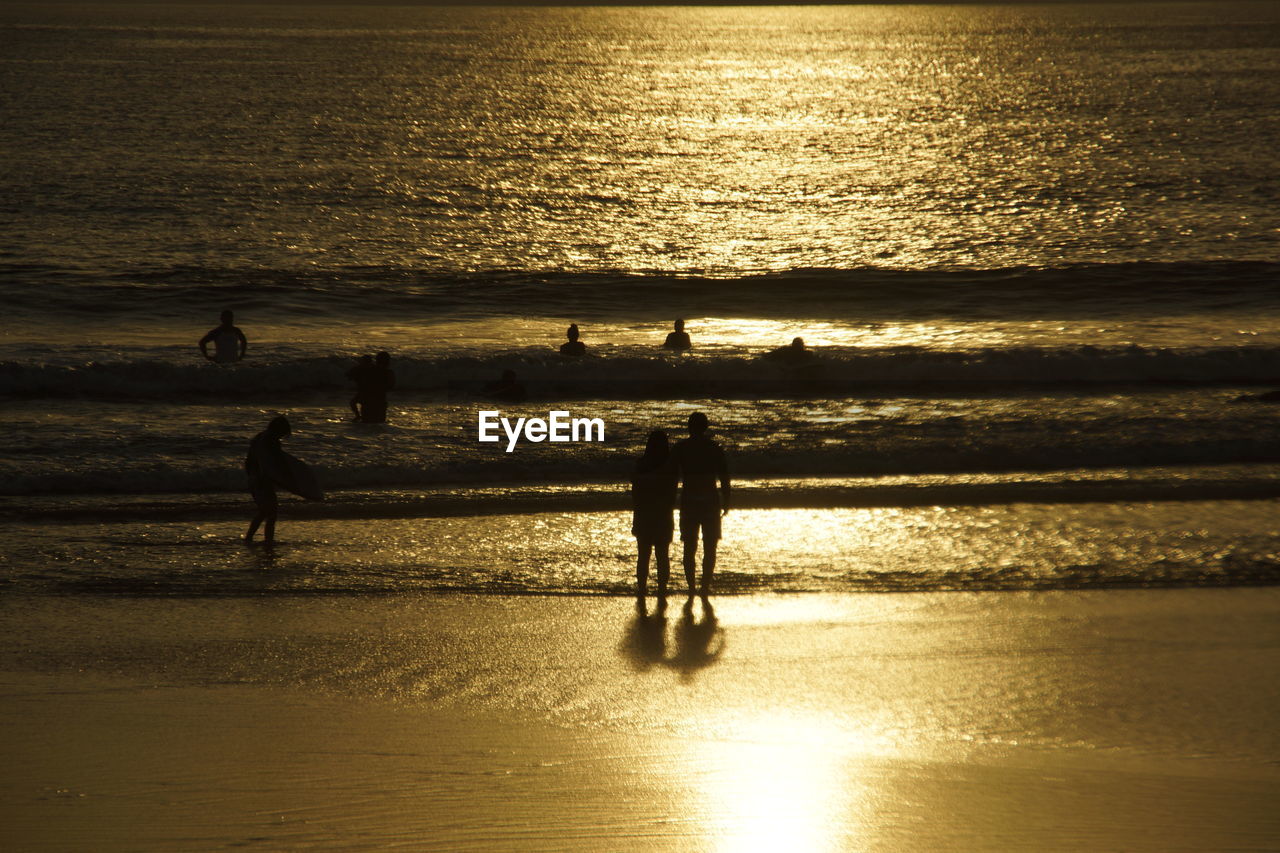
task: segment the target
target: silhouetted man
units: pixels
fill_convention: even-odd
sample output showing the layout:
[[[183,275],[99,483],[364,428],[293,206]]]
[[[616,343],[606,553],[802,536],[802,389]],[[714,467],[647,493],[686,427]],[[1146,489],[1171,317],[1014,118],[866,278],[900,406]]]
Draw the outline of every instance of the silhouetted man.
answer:
[[[284,452],[281,446],[281,439],[291,434],[291,426],[285,416],[277,416],[252,440],[245,464],[251,494],[258,509],[245,536],[245,542],[251,542],[260,525],[265,522],[263,538],[266,543],[273,542],[278,509],[278,499],[275,484],[270,471],[282,469]]]
[[[680,528],[683,545],[683,563],[690,594],[694,594],[695,568],[698,538],[701,530],[703,545],[702,577],[700,591],[703,596],[709,595],[716,561],[716,551],[721,534],[721,517],[728,512],[730,504],[730,480],[723,448],[707,435],[708,419],[702,412],[690,414],[688,424],[690,437],[676,444],[673,455],[682,486],[680,498]]]
[[[567,331],[567,339],[566,343],[562,344],[559,350],[562,355],[571,356],[581,356],[586,354],[586,346],[583,342],[579,340],[580,334],[578,327],[576,323],[570,325]]]
[[[684,319],[677,319],[674,324],[674,331],[668,334],[663,345],[664,348],[673,350],[682,351],[691,349],[691,342],[689,334],[684,331]]]
[[[247,351],[247,340],[241,330],[233,324],[234,316],[232,311],[226,310],[221,313],[221,324],[206,334],[198,343],[203,355],[206,359],[220,363],[233,363],[242,359]],[[215,347],[215,355],[210,355],[207,347],[211,341]]]

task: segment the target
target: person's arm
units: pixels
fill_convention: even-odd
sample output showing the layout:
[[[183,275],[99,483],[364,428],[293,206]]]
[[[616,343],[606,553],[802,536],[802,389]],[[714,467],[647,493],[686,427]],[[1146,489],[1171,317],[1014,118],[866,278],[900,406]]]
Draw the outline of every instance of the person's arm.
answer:
[[[212,359],[207,350],[207,346],[212,340],[217,330],[218,329],[214,329],[201,338],[198,344],[203,356],[208,360]]]
[[[247,352],[247,339],[241,330],[236,326],[235,332],[239,341],[240,350],[238,360],[242,360]]]

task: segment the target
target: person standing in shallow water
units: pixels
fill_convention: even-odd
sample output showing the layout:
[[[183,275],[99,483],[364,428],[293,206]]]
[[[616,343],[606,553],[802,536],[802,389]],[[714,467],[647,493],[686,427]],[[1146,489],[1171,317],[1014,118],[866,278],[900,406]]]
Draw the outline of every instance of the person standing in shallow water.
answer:
[[[700,594],[705,597],[710,594],[716,561],[716,553],[721,533],[721,517],[728,512],[730,504],[730,479],[724,452],[720,445],[708,435],[709,422],[704,413],[696,412],[690,415],[688,422],[690,436],[676,444],[673,454],[674,466],[682,482],[680,497],[680,529],[683,546],[683,564],[690,595],[694,595],[696,561],[699,532],[703,542],[703,555]]]
[[[394,389],[396,384],[395,373],[389,368],[390,354],[384,351],[377,354],[371,367],[358,375],[364,380],[357,379],[357,396],[360,401],[359,420],[364,423],[385,423],[387,419],[387,392]]]
[[[576,323],[569,326],[566,333],[567,337],[567,342],[561,345],[559,351],[562,355],[571,356],[581,356],[586,354],[586,346],[580,339],[580,333]]]
[[[247,350],[247,340],[241,330],[234,325],[234,316],[232,311],[226,310],[220,315],[221,324],[210,331],[198,342],[203,356],[207,359],[219,363],[232,363],[242,360]],[[213,343],[215,348],[214,355],[209,355],[208,343]]]
[[[375,368],[373,356],[365,354],[359,357],[356,365],[348,371],[347,376],[350,380],[354,381],[357,389],[349,404],[356,421],[362,421],[363,393],[369,377]]]
[[[632,503],[633,507],[632,534],[636,537],[638,553],[636,574],[638,604],[642,605],[646,596],[651,554],[656,564],[659,605],[665,602],[670,571],[669,550],[674,528],[673,516],[677,486],[676,476],[672,463],[667,434],[660,429],[650,433],[644,454],[637,462],[632,478]]]
[[[682,319],[677,319],[674,324],[674,330],[668,334],[664,342],[663,347],[670,350],[683,351],[691,349],[691,340],[689,335],[684,329],[685,321]]]
[[[291,434],[291,426],[285,416],[278,416],[269,422],[268,426],[252,440],[245,464],[250,491],[258,511],[252,520],[245,537],[246,543],[251,542],[259,527],[263,524],[263,541],[267,543],[273,542],[278,509],[276,486],[269,473],[273,469],[282,468],[284,452],[281,446],[281,439]]]

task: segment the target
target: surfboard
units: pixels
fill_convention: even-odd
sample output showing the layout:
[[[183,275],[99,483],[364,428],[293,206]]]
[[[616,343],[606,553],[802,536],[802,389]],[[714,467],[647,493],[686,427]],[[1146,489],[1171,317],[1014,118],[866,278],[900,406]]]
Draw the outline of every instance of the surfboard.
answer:
[[[318,484],[314,474],[307,464],[287,453],[281,453],[278,458],[272,458],[267,464],[267,475],[279,486],[305,499],[319,501],[324,499],[324,494]]]

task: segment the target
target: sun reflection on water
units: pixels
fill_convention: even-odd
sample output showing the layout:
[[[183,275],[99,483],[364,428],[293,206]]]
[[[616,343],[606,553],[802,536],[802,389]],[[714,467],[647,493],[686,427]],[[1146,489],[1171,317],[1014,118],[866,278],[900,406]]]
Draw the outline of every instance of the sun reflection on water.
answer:
[[[853,758],[874,749],[873,744],[852,740],[849,733],[820,718],[791,715],[772,715],[743,722],[744,737],[715,745],[711,757],[720,772],[711,775],[706,793],[708,814],[714,816],[708,829],[715,839],[713,849],[725,853],[792,850],[820,851],[856,848],[861,826],[867,825],[871,804],[867,789],[850,770]]]

